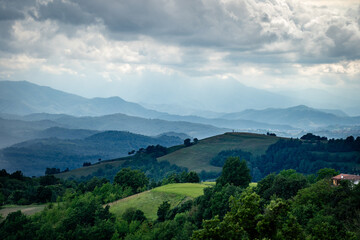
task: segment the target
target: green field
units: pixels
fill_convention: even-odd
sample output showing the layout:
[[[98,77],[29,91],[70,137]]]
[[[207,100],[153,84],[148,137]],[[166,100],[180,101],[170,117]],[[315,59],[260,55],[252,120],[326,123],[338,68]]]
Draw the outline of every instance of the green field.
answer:
[[[47,204],[43,204],[39,205],[8,205],[2,206],[2,208],[0,210],[0,215],[4,218],[6,218],[7,215],[13,212],[15,212],[19,210],[26,215],[32,215],[43,210]]]
[[[153,220],[157,219],[157,210],[160,204],[164,201],[168,201],[172,208],[187,200],[188,199],[192,199],[199,196],[203,194],[203,189],[210,186],[207,184],[183,183],[173,184],[166,185],[144,192],[122,199],[110,204],[110,212],[114,213],[116,216],[120,216],[124,213],[126,209],[131,208],[139,209],[144,212],[146,217]]]
[[[186,167],[191,171],[201,172],[202,170],[220,172],[221,168],[210,165],[210,160],[220,152],[226,150],[240,149],[244,151],[251,152],[254,156],[264,154],[268,147],[278,141],[280,138],[271,136],[248,133],[227,133],[225,134],[216,136],[201,140],[197,144],[171,153],[157,159],[160,161],[168,161],[172,164],[175,164],[179,166]]]

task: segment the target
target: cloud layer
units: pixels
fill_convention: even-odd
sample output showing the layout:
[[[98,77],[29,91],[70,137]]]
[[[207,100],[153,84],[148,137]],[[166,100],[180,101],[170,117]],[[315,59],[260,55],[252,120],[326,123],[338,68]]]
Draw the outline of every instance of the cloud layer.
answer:
[[[170,81],[197,81],[201,80],[222,81],[225,85],[228,78],[253,87],[274,90],[321,88],[339,95],[353,95],[360,90],[360,5],[358,1],[349,0],[345,1],[246,0],[242,1],[232,0],[136,0],[132,1],[116,0],[97,1],[93,0],[3,0],[0,5],[0,78],[18,80],[24,79],[89,96],[104,95],[123,95],[133,101],[151,101],[137,96],[136,91],[131,92],[113,88],[120,85],[128,89],[134,89],[157,78],[154,84],[156,88]],[[99,86],[103,86],[104,91],[98,92]],[[83,89],[85,83],[89,88]]]

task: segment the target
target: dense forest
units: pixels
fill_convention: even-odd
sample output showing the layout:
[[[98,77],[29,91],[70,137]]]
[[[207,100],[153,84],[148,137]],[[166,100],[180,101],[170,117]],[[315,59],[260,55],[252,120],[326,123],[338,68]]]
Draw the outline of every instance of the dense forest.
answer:
[[[267,175],[273,172],[277,173],[284,169],[294,169],[298,172],[305,174],[312,174],[323,168],[333,168],[347,173],[360,174],[360,137],[355,138],[350,136],[345,139],[332,139],[328,140],[324,137],[320,137],[309,133],[298,139],[281,139],[274,144],[270,145],[265,154],[258,156],[254,156],[250,153],[238,149],[223,151],[213,158],[210,163],[215,166],[222,167],[227,157],[236,156],[246,160],[251,171],[252,181],[258,181]]]
[[[40,178],[24,178],[19,172],[11,174],[2,171],[1,182],[10,192],[18,188],[6,181],[22,181],[37,188],[52,186],[57,186],[62,189],[55,202],[50,204],[41,212],[31,217],[24,215],[19,211],[9,214],[0,224],[0,235],[5,239],[356,239],[360,238],[359,222],[360,204],[360,186],[347,181],[342,181],[340,186],[332,186],[330,177],[339,173],[333,169],[320,169],[316,175],[304,175],[291,169],[267,175],[256,186],[248,186],[251,180],[250,171],[245,161],[235,157],[228,157],[224,164],[222,173],[213,187],[205,188],[203,195],[193,200],[186,201],[173,208],[165,201],[158,208],[156,221],[147,219],[141,210],[129,209],[120,217],[109,212],[109,206],[103,204],[119,198],[151,188],[151,183],[142,171],[125,168],[117,173],[112,184],[105,179],[95,179],[80,183],[62,181],[51,176]],[[162,183],[186,181],[200,181],[196,173],[173,174],[163,179]],[[31,201],[42,202],[40,198]],[[52,197],[45,201],[53,201]]]

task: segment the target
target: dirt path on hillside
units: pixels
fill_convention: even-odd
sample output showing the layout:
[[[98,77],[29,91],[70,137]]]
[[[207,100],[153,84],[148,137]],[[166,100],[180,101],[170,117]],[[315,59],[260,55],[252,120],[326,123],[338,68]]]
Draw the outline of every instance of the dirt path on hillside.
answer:
[[[46,204],[42,205],[38,205],[20,206],[7,207],[5,206],[4,208],[0,209],[0,215],[4,218],[6,218],[9,213],[15,212],[19,210],[24,214],[27,215],[32,215],[43,210],[45,208]]]

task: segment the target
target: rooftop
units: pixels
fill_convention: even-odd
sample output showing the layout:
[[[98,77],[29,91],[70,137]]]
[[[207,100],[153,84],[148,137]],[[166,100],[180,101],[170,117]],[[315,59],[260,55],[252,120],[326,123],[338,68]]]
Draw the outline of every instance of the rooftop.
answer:
[[[344,174],[340,174],[338,175],[333,177],[332,179],[339,180],[360,180],[360,176],[358,175]]]

